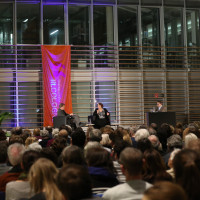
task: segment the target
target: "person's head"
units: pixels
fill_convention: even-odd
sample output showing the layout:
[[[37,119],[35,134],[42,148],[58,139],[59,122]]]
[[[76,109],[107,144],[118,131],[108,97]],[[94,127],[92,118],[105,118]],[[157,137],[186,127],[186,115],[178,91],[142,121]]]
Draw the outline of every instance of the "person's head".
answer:
[[[24,144],[24,140],[22,139],[21,135],[11,135],[11,137],[9,139],[9,145],[16,143]]]
[[[160,144],[160,142],[157,136],[153,135],[150,135],[148,138],[151,143],[153,147],[153,148],[158,149]]]
[[[189,199],[192,200],[200,199],[199,187],[200,179],[200,155],[196,152],[192,150],[188,149],[183,149],[183,150],[176,154],[175,158],[173,160],[173,164],[175,175],[175,181],[184,188]]]
[[[123,140],[117,140],[115,143],[114,147],[114,151],[115,159],[118,160],[122,151],[126,148],[128,147],[132,147],[132,145],[131,145],[125,141]]]
[[[101,133],[102,132],[98,129],[92,129],[89,133],[89,140],[91,141],[95,141],[100,142],[102,138]]]
[[[59,131],[58,136],[61,137],[65,138],[67,141],[68,137],[68,133],[66,129],[63,129]]]
[[[24,132],[23,131],[21,127],[16,127],[11,130],[11,134],[16,135],[20,135]]]
[[[40,129],[39,128],[35,128],[33,131],[33,136],[40,136]]]
[[[187,148],[195,151],[200,154],[200,139],[196,140],[193,140],[188,143]]]
[[[50,134],[51,134],[53,129],[52,126],[47,126],[46,128],[45,126],[45,131],[46,129],[49,133]]]
[[[45,158],[51,160],[57,167],[58,161],[58,157],[54,150],[48,147],[44,148],[42,148],[42,150],[40,152],[42,158]]]
[[[39,140],[35,137],[28,137],[25,142],[25,146],[26,148],[31,144],[38,141]]]
[[[198,140],[198,138],[194,133],[190,133],[186,135],[185,138],[185,142],[184,147],[187,148],[190,141],[197,140]]]
[[[58,127],[57,129],[56,127],[52,132],[52,137],[54,138],[58,137],[59,131]]]
[[[8,156],[7,153],[7,148],[8,148],[6,144],[1,144],[0,147],[0,163],[6,163],[7,161]]]
[[[31,166],[28,177],[31,187],[34,192],[35,193],[39,193],[45,191],[45,199],[52,200],[58,199],[62,199],[62,195],[58,189],[56,185],[56,180],[58,172],[58,170],[52,161],[49,160],[44,158],[40,158]]]
[[[173,161],[176,154],[182,150],[180,149],[175,149],[171,152],[168,162],[168,166],[169,168],[173,168]]]
[[[57,156],[61,156],[60,155],[65,147],[67,146],[67,140],[63,137],[58,137],[54,139],[51,145],[51,147],[55,152],[57,155]]]
[[[175,134],[171,136],[167,139],[167,146],[169,150],[170,151],[171,151],[176,148],[182,149],[183,144],[182,137],[181,139],[180,135]]]
[[[90,151],[87,152],[86,157],[86,161],[88,166],[91,167],[101,167],[107,169],[109,172],[114,173],[114,168],[110,153],[108,151],[101,147],[96,147],[98,148],[91,148]]]
[[[161,107],[162,105],[162,101],[157,101],[157,107]]]
[[[187,200],[187,199],[186,195],[184,191],[179,185],[169,182],[159,182],[157,183],[156,183],[151,187],[147,190],[146,190],[142,199],[143,200]]]
[[[0,141],[5,141],[7,139],[6,134],[1,128],[0,130]]]
[[[63,110],[65,109],[65,104],[64,103],[60,103],[59,106],[60,109]]]
[[[140,139],[137,143],[137,147],[140,151],[141,149],[141,152],[143,152],[147,150],[154,148],[153,147],[149,139],[147,138],[142,138],[144,139]]]
[[[126,147],[121,153],[119,159],[119,163],[120,163],[122,167],[122,171],[126,177],[129,176],[140,176],[142,171],[143,161],[143,156],[141,151],[137,149],[130,147]]]
[[[86,139],[86,137],[85,133],[82,128],[78,127],[80,128],[78,128],[73,132],[71,136],[72,142],[72,144],[77,146],[81,148],[84,148],[85,143]]]
[[[81,165],[85,164],[85,162],[83,154],[81,150],[78,146],[72,145],[73,146],[69,146],[64,149],[62,153],[62,157],[63,163],[64,166],[70,164],[74,164]]]
[[[8,155],[9,161],[12,166],[15,166],[20,164],[22,160],[22,157],[25,151],[25,148],[23,144],[15,143],[13,144],[11,144],[8,148]]]
[[[88,173],[87,168],[84,167],[79,165],[70,164],[62,168],[59,172],[57,179],[57,183],[58,187],[62,193],[65,199],[73,200],[84,199],[88,199],[92,197],[92,185],[91,181],[90,176]]]
[[[42,150],[42,146],[37,142],[33,142],[35,143],[32,143],[28,146],[26,150],[31,150],[39,152]]]
[[[96,148],[100,148],[103,146],[98,142],[94,141],[91,141],[87,142],[87,143],[84,148],[84,156],[85,158],[87,154],[90,150],[91,152],[91,149]]]
[[[155,123],[151,123],[150,126],[152,128],[157,131],[158,127],[159,126]]]
[[[101,135],[102,139],[100,142],[101,145],[106,146],[110,146],[111,144],[111,140],[110,142],[109,135],[107,134],[103,134]]]
[[[36,151],[30,150],[29,151],[25,151],[22,158],[22,168],[25,173],[28,174],[29,171],[34,162],[38,159],[39,159],[40,155],[40,153]]]
[[[44,138],[48,138],[49,136],[49,132],[46,130],[42,130],[41,132],[41,136]]]
[[[135,141],[137,142],[142,139],[144,138],[148,138],[149,137],[149,133],[147,129],[141,129],[137,130],[137,131],[135,135]]]
[[[102,109],[103,108],[103,104],[102,103],[98,103],[97,107],[98,105],[98,109]]]

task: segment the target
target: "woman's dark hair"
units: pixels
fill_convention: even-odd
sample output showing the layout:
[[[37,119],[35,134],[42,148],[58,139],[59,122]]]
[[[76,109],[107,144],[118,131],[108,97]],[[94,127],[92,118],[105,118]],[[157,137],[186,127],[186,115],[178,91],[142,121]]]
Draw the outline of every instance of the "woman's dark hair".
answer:
[[[180,184],[184,190],[185,190],[189,200],[195,200],[200,199],[199,185],[200,181],[200,155],[196,152],[192,150],[188,149],[184,149],[177,154],[173,160],[173,165],[175,173],[175,177],[176,183]]]
[[[103,109],[103,104],[102,103],[98,103],[98,105],[100,105]]]
[[[6,134],[1,128],[0,130],[0,141],[5,141],[7,139]]]
[[[143,172],[143,180],[144,180],[150,183],[154,183],[156,181],[162,181],[166,180],[167,181],[171,181],[172,179],[172,177],[165,171],[166,169],[165,164],[160,154],[154,149],[148,149],[150,150],[146,150],[143,155],[144,155],[145,162]]]
[[[38,159],[39,159],[40,155],[40,153],[36,151],[32,150],[28,150],[30,151],[26,151],[23,155],[22,160],[23,168],[25,173],[28,173],[33,163]]]
[[[23,139],[20,135],[11,135],[9,139],[9,145],[16,143],[25,144],[24,140]]]
[[[43,148],[40,153],[42,158],[46,158],[50,160],[57,166],[58,164],[58,157],[55,152],[54,150],[49,147],[45,147],[47,148]]]
[[[142,150],[140,151],[144,153],[145,151],[151,149],[149,150],[153,149],[153,147],[151,141],[147,138],[142,138],[144,139],[140,139],[137,143],[137,148],[140,150]]]
[[[96,148],[91,148],[90,151],[87,152],[86,157],[86,161],[88,166],[91,167],[101,167],[107,169],[109,172],[114,173],[115,173],[115,169],[114,168],[112,159],[110,153],[106,150],[100,147],[94,147]]]
[[[74,145],[67,147],[63,150],[62,155],[62,159],[65,165],[66,164],[73,164],[84,165],[85,163],[85,162],[84,158],[83,153],[79,147]]]
[[[56,138],[55,138],[51,145],[51,147],[55,152],[57,155],[57,156],[61,156],[60,155],[65,147],[67,146],[67,140],[63,137],[58,137]]]
[[[144,196],[145,198],[146,196],[148,200],[187,200],[187,199],[186,195],[183,189],[178,185],[173,183],[167,182],[159,182],[155,184],[147,190],[145,191]]]

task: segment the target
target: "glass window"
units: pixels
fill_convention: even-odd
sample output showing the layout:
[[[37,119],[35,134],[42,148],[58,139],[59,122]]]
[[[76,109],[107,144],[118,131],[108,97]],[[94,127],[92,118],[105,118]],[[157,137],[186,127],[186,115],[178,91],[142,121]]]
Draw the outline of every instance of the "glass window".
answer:
[[[165,45],[171,47],[178,47],[183,46],[183,41],[182,24],[182,9],[180,8],[169,8],[165,7],[164,12],[164,17],[165,35]]]
[[[43,7],[44,11],[43,18],[43,26],[44,44],[50,44],[55,45],[62,44],[66,43],[64,41],[64,6],[62,5],[44,5]]]
[[[40,42],[39,36],[40,32],[40,5],[39,3],[33,4],[19,4],[21,3],[17,4],[17,43],[20,44],[39,44]]]
[[[118,1],[118,5],[128,5],[126,4],[131,5],[139,5],[139,0],[118,0],[117,3]]]
[[[142,45],[145,46],[160,46],[160,22],[159,9],[157,8],[143,8],[141,9],[142,19]]]
[[[113,7],[111,6],[104,7],[102,6],[94,6],[94,44],[97,45],[113,45],[114,43],[114,36],[113,13]]]
[[[75,45],[88,45],[89,43],[89,7],[87,6],[69,6],[68,10],[69,14],[69,43]]]
[[[1,3],[0,8],[0,44],[13,44],[13,7],[12,5],[14,4],[7,4]]]
[[[186,0],[186,8],[197,8],[198,7],[199,9],[200,5],[200,1],[198,0]]]
[[[152,1],[146,0],[141,0],[141,5],[152,5],[150,6],[157,5],[162,5],[162,0],[150,0]]]
[[[138,34],[137,26],[138,28],[137,19],[137,7],[135,6],[119,6],[118,9],[118,30],[119,46],[137,46],[138,44]]]
[[[187,10],[186,13],[187,36],[187,45],[191,47],[194,46],[200,46],[200,37],[199,39],[200,32],[199,19],[200,15],[199,14],[199,10]]]
[[[164,5],[171,6],[178,6],[181,7],[179,6],[184,7],[184,0],[164,0]]]

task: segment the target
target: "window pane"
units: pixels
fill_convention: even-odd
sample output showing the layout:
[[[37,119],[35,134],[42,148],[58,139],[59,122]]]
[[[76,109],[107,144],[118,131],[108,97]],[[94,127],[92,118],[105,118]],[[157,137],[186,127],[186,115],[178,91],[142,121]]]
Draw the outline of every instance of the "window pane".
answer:
[[[137,7],[135,6],[122,6],[118,7],[118,30],[119,46],[136,46],[138,45],[138,41],[137,26],[138,28],[137,19]]]
[[[184,7],[184,0],[164,0],[164,5],[171,6],[178,6],[181,7],[179,6]]]
[[[87,6],[69,6],[69,40],[70,44],[77,45],[84,45],[89,44],[89,7]]]
[[[152,1],[146,0],[141,0],[141,4],[144,5],[151,5],[149,6],[158,5],[162,5],[162,0],[150,0]]]
[[[187,38],[188,46],[200,46],[200,41],[199,37],[200,33],[199,18],[200,17],[199,14],[199,10],[187,10],[186,13],[187,29]]]
[[[182,9],[180,8],[165,8],[164,11],[164,17],[165,23],[164,21],[165,31],[165,42],[166,46],[174,47],[178,47],[183,46],[183,41],[182,24]]]
[[[13,44],[13,8],[12,4],[7,4],[1,3],[0,8],[0,44]]]
[[[39,3],[37,4],[17,4],[17,40],[18,44],[39,44],[40,42],[39,38],[40,28],[40,5]]]
[[[113,19],[113,7],[109,6],[105,7],[98,6],[94,6],[94,44],[97,45],[112,45],[114,44],[114,40]]]
[[[44,8],[44,16],[43,14],[44,20],[44,24],[43,22],[44,30],[44,44],[54,44],[52,45],[64,44],[64,6],[62,5],[44,5],[43,10]]]
[[[142,17],[142,42],[143,46],[160,46],[160,22],[159,9],[157,8],[143,8],[141,9]]]

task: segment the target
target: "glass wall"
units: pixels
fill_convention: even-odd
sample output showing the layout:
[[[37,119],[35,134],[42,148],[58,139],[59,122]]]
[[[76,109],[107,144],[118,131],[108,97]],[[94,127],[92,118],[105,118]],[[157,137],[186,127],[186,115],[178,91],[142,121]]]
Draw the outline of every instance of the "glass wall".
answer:
[[[87,6],[70,6],[68,7],[69,17],[69,44],[78,45],[87,45],[90,43],[89,40],[89,7]]]
[[[0,5],[0,44],[13,44],[13,5],[11,4],[6,4],[4,3]]]
[[[23,4],[19,3],[18,5],[17,3],[17,43],[20,44],[39,44],[41,43],[40,39],[39,35],[40,37],[40,5],[39,3],[31,4]]]
[[[44,5],[43,8],[43,28],[44,44],[50,44],[54,45],[65,44],[64,27],[64,6],[62,5]]]

